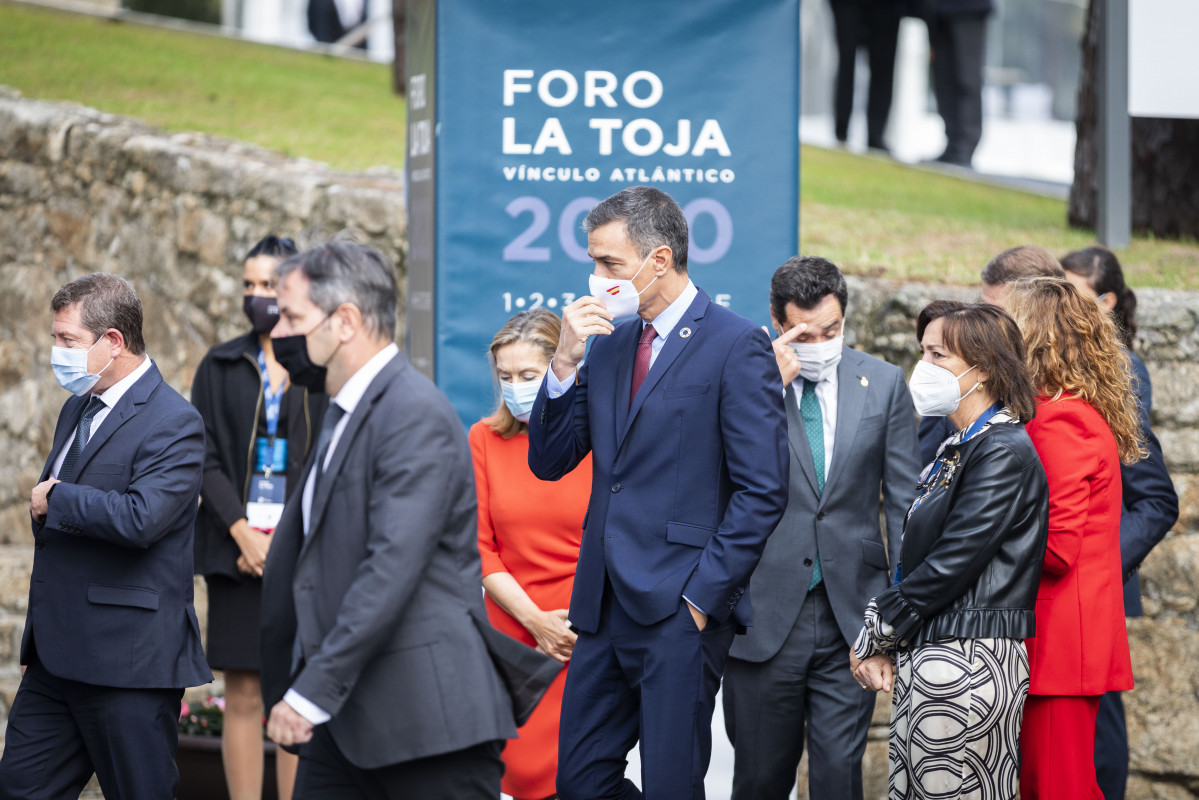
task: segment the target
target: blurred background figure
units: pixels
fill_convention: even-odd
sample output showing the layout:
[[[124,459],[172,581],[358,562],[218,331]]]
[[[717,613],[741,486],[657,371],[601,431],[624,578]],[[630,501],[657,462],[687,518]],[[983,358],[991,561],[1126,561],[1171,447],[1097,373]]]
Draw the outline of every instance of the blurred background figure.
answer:
[[[1094,299],[1116,324],[1121,342],[1131,362],[1139,420],[1148,455],[1144,460],[1121,466],[1122,508],[1120,523],[1120,546],[1126,618],[1143,616],[1138,574],[1139,565],[1155,545],[1162,540],[1177,520],[1179,513],[1178,498],[1165,465],[1160,443],[1151,430],[1152,388],[1147,367],[1132,347],[1136,331],[1136,295],[1125,283],[1121,265],[1113,252],[1101,247],[1093,247],[1068,253],[1061,261],[1068,280],[1083,294]],[[1095,761],[1098,784],[1106,800],[1123,800],[1127,780],[1129,756],[1124,710],[1120,692],[1114,691],[1104,695],[1100,702],[1095,743]]]
[[[263,704],[260,682],[259,616],[263,567],[282,505],[296,487],[307,456],[313,424],[322,420],[328,398],[291,384],[287,370],[275,359],[270,332],[278,318],[275,265],[297,251],[291,239],[269,235],[252,247],[245,260],[243,310],[252,328],[248,333],[211,348],[197,369],[191,397],[205,424],[206,455],[200,506],[195,533],[195,570],[206,577],[209,604],[207,654],[211,668],[224,671],[226,699],[222,754],[231,800],[258,800],[263,786]],[[279,798],[290,799],[297,761],[295,756],[279,749],[276,759]]]
[[[569,660],[576,636],[567,626],[566,620],[591,485],[591,456],[558,482],[543,482],[534,476],[528,466],[528,416],[560,337],[561,321],[554,312],[541,308],[517,313],[496,334],[489,349],[489,360],[502,397],[494,413],[473,425],[469,433],[477,486],[479,547],[489,620],[497,629],[565,663]],[[519,800],[540,800],[555,796],[559,721],[566,670],[561,671],[516,739],[509,740],[504,750],[503,791]]]
[[[1146,456],[1134,394],[1130,363],[1111,318],[1064,279],[1034,278],[1011,283],[1004,291],[1004,305],[1015,318],[1024,336],[1030,372],[1038,395],[1036,417],[1026,426],[1043,464],[1049,484],[1049,536],[1036,608],[1036,635],[1026,640],[1030,662],[1030,686],[1020,739],[1021,759],[1020,793],[1023,800],[1093,800],[1102,797],[1097,784],[1094,757],[1095,729],[1101,696],[1110,691],[1132,689],[1133,680],[1123,606],[1120,557],[1121,463],[1133,464]]]
[[[935,161],[968,168],[972,166],[973,154],[981,139],[983,111],[982,103],[983,71],[985,60],[987,19],[994,9],[992,0],[920,0],[922,14],[928,26],[933,89],[939,113],[943,120],[947,142],[945,150]]]
[[[888,148],[884,138],[892,101],[895,60],[903,3],[899,0],[829,0],[834,22],[838,53],[834,95],[835,133],[837,141],[843,145],[847,142],[850,118],[853,107],[855,82],[855,67],[859,48],[864,48],[868,58],[870,78],[867,106],[867,144],[869,148],[886,152]]]

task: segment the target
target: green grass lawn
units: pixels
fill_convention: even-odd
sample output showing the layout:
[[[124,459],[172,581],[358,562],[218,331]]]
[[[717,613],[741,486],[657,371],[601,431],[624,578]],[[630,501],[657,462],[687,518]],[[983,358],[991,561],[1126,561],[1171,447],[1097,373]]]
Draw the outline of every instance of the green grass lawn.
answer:
[[[252,142],[292,156],[304,156],[350,171],[381,164],[399,168],[403,164],[406,111],[404,100],[390,92],[391,67],[218,38],[0,3],[0,82],[34,98],[75,101],[111,113],[138,117],[171,131],[197,131]]]
[[[109,112],[139,117],[170,131],[194,130],[252,142],[294,156],[303,156],[349,171],[379,164],[400,167],[404,158],[405,102],[391,93],[389,67],[13,5],[0,0],[0,82],[36,98],[75,101]],[[982,266],[997,252],[1022,243],[1040,244],[1058,255],[1094,243],[1092,234],[1067,227],[1064,202],[981,184],[877,159],[806,147],[802,155],[801,239],[803,252],[824,255],[854,274],[969,285],[976,283]],[[1119,254],[1133,286],[1199,290],[1199,245],[1139,238]]]

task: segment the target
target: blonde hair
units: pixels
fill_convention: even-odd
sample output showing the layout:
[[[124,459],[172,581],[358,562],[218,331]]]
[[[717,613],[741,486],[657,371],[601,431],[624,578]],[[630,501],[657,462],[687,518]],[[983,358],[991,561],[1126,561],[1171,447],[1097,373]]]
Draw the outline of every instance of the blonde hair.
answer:
[[[539,349],[544,355],[547,362],[551,360],[559,340],[561,328],[561,320],[555,313],[544,308],[520,311],[508,320],[496,334],[489,348],[488,357],[498,394],[498,377],[496,363],[496,355],[503,347],[520,342],[529,344]],[[483,420],[492,431],[506,439],[527,431],[527,423],[516,420],[499,394],[495,411]]]
[[[1009,284],[1003,295],[1004,307],[1016,320],[1024,336],[1029,367],[1034,384],[1039,392],[1055,400],[1065,395],[1077,396],[1092,405],[1108,425],[1115,438],[1122,463],[1131,464],[1146,457],[1147,453],[1137,410],[1130,359],[1120,340],[1116,326],[1094,301],[1084,296],[1066,279],[1041,277],[1022,279]]]

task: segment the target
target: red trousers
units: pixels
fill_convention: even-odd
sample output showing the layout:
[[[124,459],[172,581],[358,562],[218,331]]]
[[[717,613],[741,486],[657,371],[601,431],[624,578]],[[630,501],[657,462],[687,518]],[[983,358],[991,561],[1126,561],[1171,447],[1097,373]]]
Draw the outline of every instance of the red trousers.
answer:
[[[1020,784],[1021,800],[1104,800],[1097,783],[1094,760],[1095,729],[1100,696],[1069,696],[1029,695],[1026,700],[1020,740],[1021,764]]]

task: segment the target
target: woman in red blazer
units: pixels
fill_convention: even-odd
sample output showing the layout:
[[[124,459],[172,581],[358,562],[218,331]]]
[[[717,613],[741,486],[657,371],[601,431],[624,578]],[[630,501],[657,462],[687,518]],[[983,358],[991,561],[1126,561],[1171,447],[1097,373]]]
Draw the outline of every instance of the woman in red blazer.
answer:
[[[1100,697],[1107,691],[1132,689],[1133,682],[1123,607],[1119,530],[1122,503],[1120,466],[1143,458],[1144,446],[1131,383],[1131,367],[1111,319],[1063,278],[1033,278],[1008,285],[1003,304],[1018,322],[1025,337],[1030,370],[1039,395],[1036,416],[1026,427],[1044,465],[1049,487],[1049,537],[1036,604],[1036,635],[1026,641],[1030,664],[1030,686],[1021,735],[1021,798],[1102,800],[1093,762],[1095,725]]]

